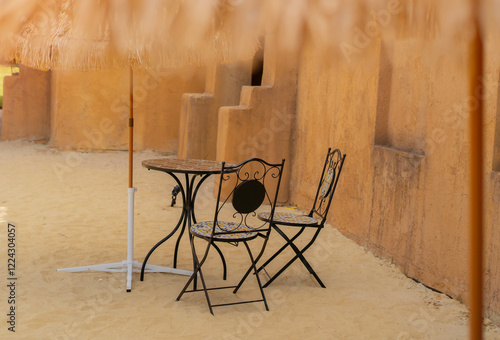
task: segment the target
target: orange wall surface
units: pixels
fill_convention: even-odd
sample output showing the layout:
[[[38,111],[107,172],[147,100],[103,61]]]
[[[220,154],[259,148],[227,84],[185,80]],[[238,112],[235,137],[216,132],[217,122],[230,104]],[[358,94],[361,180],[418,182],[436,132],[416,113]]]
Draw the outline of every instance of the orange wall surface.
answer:
[[[90,71],[86,72],[64,71],[53,71],[52,84],[51,130],[51,144],[56,147],[83,151],[96,150],[128,150],[128,134],[129,100],[131,79],[129,70],[114,71]],[[134,150],[152,149],[169,153],[176,153],[178,146],[181,98],[184,92],[202,91],[204,86],[204,70],[193,68],[181,70],[160,69],[156,70],[135,70],[133,74],[134,108]]]
[[[217,145],[217,160],[222,160],[236,164],[252,157],[258,157],[273,163],[280,163],[283,158],[287,162],[283,172],[283,176],[278,198],[281,203],[288,201],[291,165],[288,163],[292,157],[293,126],[296,106],[297,90],[297,72],[295,66],[279,60],[273,48],[272,37],[266,37],[266,49],[264,53],[264,64],[262,80],[262,86],[244,86],[241,91],[240,102],[238,106],[224,106],[219,109]]]
[[[31,140],[48,140],[50,137],[50,86],[51,72],[44,72],[21,66],[19,74],[8,76],[4,78],[4,91],[1,138],[5,140],[14,140],[18,139]]]
[[[469,213],[469,163],[468,104],[483,99],[485,104],[485,136],[486,166],[484,175],[486,180],[485,213],[485,304],[489,318],[500,321],[500,257],[497,251],[500,245],[500,171],[500,141],[499,74],[500,66],[498,44],[487,42],[484,86],[475,99],[468,96],[467,61],[468,47],[465,43],[444,41],[419,41],[408,38],[381,42],[376,40],[362,53],[366,54],[363,62],[338,61],[328,65],[308,47],[304,52],[299,71],[296,122],[296,138],[293,144],[290,187],[292,202],[307,210],[313,199],[322,161],[328,147],[340,148],[347,156],[328,220],[343,233],[375,253],[397,264],[404,274],[468,303]]]
[[[179,131],[179,146],[177,154],[179,158],[207,159],[216,160],[216,155],[218,131],[218,117],[220,106],[237,105],[240,101],[240,94],[242,86],[250,84],[251,80],[251,66],[249,62],[239,62],[209,67],[207,73],[205,89],[204,93],[185,93],[182,98]]]

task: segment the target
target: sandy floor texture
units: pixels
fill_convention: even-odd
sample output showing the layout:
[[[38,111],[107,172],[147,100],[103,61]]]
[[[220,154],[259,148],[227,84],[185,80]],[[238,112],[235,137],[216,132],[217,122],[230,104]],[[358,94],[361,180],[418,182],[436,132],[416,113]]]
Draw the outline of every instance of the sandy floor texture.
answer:
[[[125,292],[125,274],[90,271],[75,273],[59,272],[55,269],[122,261],[126,259],[127,229],[127,152],[91,153],[61,152],[42,144],[0,141],[0,253],[3,276],[0,303],[1,325],[0,338],[37,339],[466,339],[468,335],[468,310],[462,303],[428,289],[406,277],[392,264],[376,257],[340,234],[333,226],[327,225],[317,242],[306,254],[328,288],[322,289],[300,263],[295,263],[284,274],[265,290],[271,309],[266,312],[262,303],[216,308],[214,317],[210,314],[203,293],[189,293],[176,303],[175,299],[188,277],[172,274],[148,273],[142,283],[134,273],[132,292]],[[167,174],[144,169],[141,165],[143,159],[166,157],[149,151],[136,153],[134,162],[136,195],[134,260],[142,262],[149,249],[172,229],[181,212],[180,204],[170,208],[170,193],[175,183]],[[236,282],[247,268],[247,256],[244,247],[221,247],[228,261],[228,283]],[[213,181],[209,179],[203,186],[197,202],[197,218],[201,220],[212,218],[215,201],[212,196]],[[211,296],[215,303],[251,298],[259,293],[253,276],[235,296],[229,291],[215,291]],[[214,252],[209,256],[204,272],[209,286],[222,283],[220,261]],[[174,238],[159,248],[149,260],[150,264],[172,266]],[[184,234],[180,247],[179,268],[190,269],[192,263],[188,239]],[[486,319],[485,325],[486,339],[500,339],[499,329]],[[287,253],[269,266],[270,273],[279,268],[292,254]],[[280,237],[272,237],[266,255],[282,245]],[[9,332],[9,320],[15,323],[15,333]],[[8,230],[9,222],[15,228],[9,236]],[[283,211],[292,211],[290,207],[279,207]],[[15,268],[9,266],[15,258]],[[15,306],[13,318],[11,308]]]

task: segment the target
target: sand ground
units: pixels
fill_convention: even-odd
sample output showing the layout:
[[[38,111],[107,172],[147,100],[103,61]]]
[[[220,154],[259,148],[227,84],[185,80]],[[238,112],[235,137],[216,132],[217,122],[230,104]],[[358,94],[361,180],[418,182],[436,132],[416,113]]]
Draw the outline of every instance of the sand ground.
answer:
[[[0,338],[41,339],[192,339],[196,338],[225,339],[466,339],[468,335],[468,310],[462,303],[432,291],[406,277],[392,264],[376,257],[340,234],[333,226],[328,225],[307,256],[327,286],[323,290],[299,263],[292,265],[287,272],[265,290],[271,310],[266,312],[262,303],[217,308],[213,317],[209,312],[202,292],[187,294],[178,303],[174,300],[188,277],[178,275],[151,273],[140,283],[138,274],[134,274],[132,292],[125,293],[125,274],[89,271],[80,273],[59,272],[55,269],[121,261],[126,259],[127,225],[127,152],[118,152],[87,154],[57,151],[41,144],[1,141],[0,146],[0,262],[4,268],[0,293],[0,312],[3,316]],[[138,189],[136,199],[134,259],[141,262],[149,249],[172,228],[181,211],[180,205],[170,208],[170,195],[174,182],[168,175],[141,168],[143,159],[165,157],[149,151],[135,154],[135,185]],[[15,333],[8,331],[9,295],[8,250],[8,222],[15,226],[15,313]],[[229,282],[238,280],[246,268],[246,254],[241,247],[226,246],[223,250],[228,260]],[[207,181],[198,197],[197,210],[199,220],[211,219],[215,202],[211,195],[211,181]],[[237,295],[219,291],[211,295],[214,301],[252,297],[257,291],[254,279],[248,281]],[[169,240],[154,253],[149,263],[171,267],[174,241]],[[205,275],[210,286],[221,282],[220,260],[213,253],[206,264]],[[191,260],[187,237],[183,237],[178,267],[189,269]],[[485,339],[500,339],[500,330],[487,321]],[[274,236],[269,244],[267,255],[281,245],[280,239]],[[283,257],[269,267],[270,273],[285,262]],[[280,210],[291,211],[286,206]]]

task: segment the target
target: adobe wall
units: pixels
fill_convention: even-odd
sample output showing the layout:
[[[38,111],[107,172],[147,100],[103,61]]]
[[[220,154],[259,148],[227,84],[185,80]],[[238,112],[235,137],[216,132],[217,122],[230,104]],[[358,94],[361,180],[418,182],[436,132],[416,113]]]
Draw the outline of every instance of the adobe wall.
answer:
[[[264,65],[262,79],[262,86],[244,86],[241,90],[239,106],[224,106],[219,109],[216,159],[236,164],[253,157],[258,157],[272,163],[280,163],[283,158],[287,161],[283,175],[278,198],[279,202],[287,202],[289,197],[290,167],[289,162],[291,158],[294,121],[297,93],[297,74],[296,65],[292,65],[282,60],[278,60],[272,44],[273,37],[266,35],[266,47],[264,53]]]
[[[485,190],[485,295],[485,306],[490,317],[500,324],[500,254],[498,250],[500,247],[500,205],[500,58],[500,38],[495,36],[495,40],[489,38],[485,46],[486,52],[485,90],[482,95],[485,99],[486,116],[485,123],[485,129],[486,133],[485,140],[486,163],[485,168],[486,173]]]
[[[1,138],[5,140],[14,140],[18,139],[29,140],[48,140],[50,136],[50,82],[51,72],[44,72],[21,66],[19,74],[8,76],[4,78],[4,90]]]
[[[497,252],[500,245],[500,200],[500,153],[499,74],[498,45],[488,43],[485,70],[484,91],[479,90],[477,98],[469,98],[467,72],[468,46],[464,43],[444,41],[421,41],[402,39],[394,41],[375,41],[361,53],[366,57],[361,62],[341,60],[328,66],[309,48],[305,49],[299,71],[296,125],[297,134],[293,146],[291,185],[291,201],[306,210],[310,208],[319,174],[320,165],[329,146],[340,148],[347,156],[328,220],[343,233],[382,257],[394,261],[407,275],[456,298],[468,301],[469,156],[468,113],[466,108],[469,102],[485,97],[486,166],[485,173],[487,190],[485,204],[486,216],[485,235],[486,273],[485,302],[488,316],[500,322],[500,257]]]
[[[52,85],[51,132],[51,144],[56,147],[67,149],[77,149],[81,151],[98,150],[128,150],[128,130],[130,75],[129,70],[114,71],[90,71],[86,72],[66,71],[53,71]],[[188,68],[180,70],[163,69],[153,70],[133,70],[134,92],[134,150],[152,149],[168,153],[176,153],[178,147],[181,98],[184,92],[203,91],[205,79],[203,69]]]
[[[127,72],[113,71],[105,71],[101,72],[95,71],[84,72],[70,71],[52,71],[52,86],[51,129],[51,145],[58,148],[82,151],[123,149],[127,150],[128,134],[128,98],[129,80]]]
[[[169,69],[147,70],[137,72],[137,76],[134,80],[135,88],[135,100],[137,107],[135,111],[136,141],[138,149],[152,149],[170,153],[177,154],[179,146],[182,99],[185,93],[198,92],[203,92],[205,85],[205,69],[188,66],[181,69]]]
[[[179,132],[179,146],[177,154],[179,158],[205,159],[216,160],[218,128],[218,117],[220,107],[227,106],[238,105],[240,101],[240,93],[242,87],[251,83],[251,61],[238,62],[221,65],[214,65],[207,68],[206,83],[204,93],[185,93],[182,97]]]

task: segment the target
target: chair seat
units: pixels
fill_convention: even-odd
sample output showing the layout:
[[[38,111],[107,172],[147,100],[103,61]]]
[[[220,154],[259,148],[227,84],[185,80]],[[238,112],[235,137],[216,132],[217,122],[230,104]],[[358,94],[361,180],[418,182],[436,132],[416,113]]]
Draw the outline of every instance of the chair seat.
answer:
[[[219,221],[218,220],[214,236],[214,240],[229,241],[242,241],[252,239],[256,237],[258,233],[252,231],[253,229],[245,225],[233,222]],[[200,222],[191,226],[191,233],[196,236],[204,238],[210,238],[212,232],[214,221],[203,221],[205,222]],[[232,232],[229,234],[219,234],[217,233]]]
[[[318,225],[318,220],[315,218],[307,216],[281,212],[274,212],[273,223],[280,224],[292,226],[301,226],[308,225],[313,226]],[[258,218],[265,221],[269,221],[270,213],[268,212],[258,213]]]

